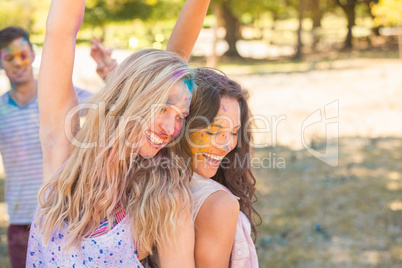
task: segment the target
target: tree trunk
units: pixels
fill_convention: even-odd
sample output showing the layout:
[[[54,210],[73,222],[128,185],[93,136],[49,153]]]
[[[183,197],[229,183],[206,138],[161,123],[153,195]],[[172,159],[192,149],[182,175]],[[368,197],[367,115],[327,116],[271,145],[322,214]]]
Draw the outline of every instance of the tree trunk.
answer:
[[[347,48],[348,49],[353,47],[352,42],[353,35],[352,34],[352,30],[355,23],[355,5],[353,2],[353,5],[349,7],[347,14],[348,18],[348,33],[345,42],[345,48]]]
[[[218,39],[218,33],[219,23],[222,18],[222,11],[219,5],[214,2],[210,4],[212,11],[216,18],[216,22],[214,26],[213,26],[211,30],[213,30],[213,41],[212,45],[211,54],[207,59],[206,67],[216,68],[219,62],[219,57],[217,54],[217,44],[219,40]]]
[[[348,22],[348,31],[346,39],[344,45],[345,48],[348,49],[352,48],[352,38],[353,38],[352,34],[352,30],[355,23],[355,13],[356,1],[358,0],[347,0],[346,4],[341,4],[340,0],[337,0],[338,5],[342,8],[347,18]]]
[[[317,43],[318,43],[317,33],[317,29],[320,25],[321,27],[321,17],[320,0],[314,0],[312,4],[313,21],[312,38],[312,48],[315,49]]]
[[[374,14],[372,12],[372,4],[371,6],[372,2],[374,4],[378,4],[379,1],[377,0],[364,0],[365,5],[366,4],[369,11],[369,13],[372,19],[374,20],[375,18]],[[379,36],[380,34],[379,29],[381,28],[378,26],[372,28],[372,32],[375,36]]]
[[[294,58],[299,59],[302,57],[302,45],[303,47],[302,40],[302,25],[304,12],[305,6],[305,0],[300,0],[298,16],[299,16],[299,24],[297,42],[297,50],[295,55]]]
[[[229,47],[228,51],[225,52],[225,56],[232,57],[240,57],[240,56],[237,50],[236,45],[238,38],[240,34],[240,22],[238,18],[233,14],[227,2],[223,2],[222,5],[222,18],[223,18],[225,22],[226,34],[225,39],[228,43]]]

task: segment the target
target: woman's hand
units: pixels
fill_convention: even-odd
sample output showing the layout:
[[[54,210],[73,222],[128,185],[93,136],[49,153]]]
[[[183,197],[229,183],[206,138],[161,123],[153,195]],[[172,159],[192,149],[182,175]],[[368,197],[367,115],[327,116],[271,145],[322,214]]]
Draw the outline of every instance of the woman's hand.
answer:
[[[112,51],[112,49],[105,49],[102,44],[100,38],[96,38],[91,40],[91,57],[94,59],[97,64],[97,68],[96,70],[99,76],[104,80],[105,80],[108,75],[117,67],[117,61],[111,57]]]

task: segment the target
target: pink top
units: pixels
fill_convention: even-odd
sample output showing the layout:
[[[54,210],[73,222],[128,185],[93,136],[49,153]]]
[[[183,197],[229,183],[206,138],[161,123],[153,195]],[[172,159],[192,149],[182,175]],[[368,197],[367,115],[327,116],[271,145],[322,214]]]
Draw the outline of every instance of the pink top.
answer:
[[[251,226],[249,221],[245,215],[240,210],[237,225],[234,243],[232,249],[230,265],[231,268],[259,268],[256,249],[251,237]],[[199,210],[206,199],[212,194],[217,191],[225,191],[233,195],[228,188],[209,178],[203,178],[198,174],[194,173],[190,186],[194,200],[194,206],[193,219],[195,220]]]

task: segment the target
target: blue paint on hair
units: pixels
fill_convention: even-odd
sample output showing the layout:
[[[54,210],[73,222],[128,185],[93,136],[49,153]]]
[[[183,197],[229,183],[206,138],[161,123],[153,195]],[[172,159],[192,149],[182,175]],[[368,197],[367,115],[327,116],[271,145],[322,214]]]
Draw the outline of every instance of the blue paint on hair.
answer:
[[[192,79],[186,79],[188,80],[184,80],[185,85],[186,85],[192,95],[193,91],[194,83]]]

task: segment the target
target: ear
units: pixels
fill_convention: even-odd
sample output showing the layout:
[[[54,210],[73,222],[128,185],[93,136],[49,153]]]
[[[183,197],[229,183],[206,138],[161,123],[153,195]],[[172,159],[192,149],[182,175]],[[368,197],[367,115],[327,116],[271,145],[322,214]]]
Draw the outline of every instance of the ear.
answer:
[[[31,56],[30,54],[31,65],[34,61],[35,59],[35,53],[32,47],[31,48],[31,54],[30,52]]]

